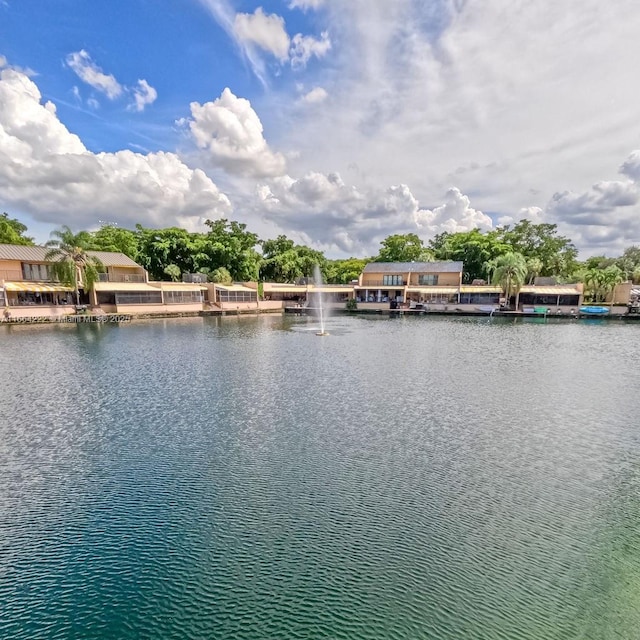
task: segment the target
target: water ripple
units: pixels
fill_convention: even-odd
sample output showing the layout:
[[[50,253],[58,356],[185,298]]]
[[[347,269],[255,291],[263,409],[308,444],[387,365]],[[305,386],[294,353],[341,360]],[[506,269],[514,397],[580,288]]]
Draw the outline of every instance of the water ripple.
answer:
[[[628,403],[640,383],[635,327],[612,325],[491,323],[475,320],[332,318],[329,339],[317,340],[302,318],[265,317],[146,322],[125,326],[0,328],[0,635],[3,639],[138,638],[260,640],[275,638],[380,639],[602,640],[635,638],[640,624],[640,500],[639,436]]]

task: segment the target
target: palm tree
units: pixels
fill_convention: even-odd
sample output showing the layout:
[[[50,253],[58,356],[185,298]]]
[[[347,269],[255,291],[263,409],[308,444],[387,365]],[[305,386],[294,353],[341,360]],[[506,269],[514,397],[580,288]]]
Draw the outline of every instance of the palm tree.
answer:
[[[492,279],[492,283],[501,285],[505,292],[507,305],[512,295],[516,295],[516,310],[518,306],[518,296],[520,288],[526,280],[527,270],[526,260],[522,254],[515,252],[511,252],[498,257],[495,264],[495,268]]]
[[[103,269],[103,265],[97,257],[89,255],[86,249],[92,240],[87,232],[80,232],[75,235],[68,226],[65,225],[51,233],[52,239],[44,245],[50,249],[45,255],[45,260],[53,262],[52,268],[55,275],[62,284],[73,287],[76,299],[76,305],[80,304],[79,292],[81,288],[87,293],[99,278],[99,274]]]
[[[534,257],[526,260],[528,284],[532,284],[536,277],[539,276],[543,268],[543,262],[538,258]]]
[[[611,304],[615,303],[615,292],[616,286],[626,280],[625,274],[618,266],[609,266],[603,272],[602,281],[605,292],[605,297],[610,291],[612,294]]]
[[[486,261],[483,265],[483,269],[487,276],[487,281],[490,282],[493,280],[493,276],[497,267],[498,258],[493,258]]]
[[[584,283],[591,292],[592,300],[594,302],[599,302],[601,288],[604,283],[603,281],[604,275],[604,271],[598,268],[592,268],[587,270],[586,270],[583,277]]]

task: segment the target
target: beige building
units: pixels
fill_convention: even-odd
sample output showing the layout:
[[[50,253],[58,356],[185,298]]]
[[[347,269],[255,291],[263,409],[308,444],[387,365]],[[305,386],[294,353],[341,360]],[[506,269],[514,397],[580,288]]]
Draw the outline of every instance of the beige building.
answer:
[[[439,262],[381,263],[372,262],[366,265],[354,289],[358,307],[364,309],[405,308],[420,310],[455,310],[466,311],[475,310],[488,311],[499,306],[501,291],[500,287],[488,285],[462,285],[463,263],[459,261]]]
[[[81,291],[81,303],[90,307],[96,312],[136,314],[189,312],[203,310],[205,288],[201,284],[157,282],[149,282],[145,269],[122,253],[94,251],[87,252],[100,260],[103,270],[91,291]],[[59,317],[76,313],[76,303],[72,289],[57,282],[54,276],[51,261],[47,261],[45,257],[49,249],[42,246],[25,246],[0,244],[0,304],[4,309],[4,319],[39,318],[55,319]]]

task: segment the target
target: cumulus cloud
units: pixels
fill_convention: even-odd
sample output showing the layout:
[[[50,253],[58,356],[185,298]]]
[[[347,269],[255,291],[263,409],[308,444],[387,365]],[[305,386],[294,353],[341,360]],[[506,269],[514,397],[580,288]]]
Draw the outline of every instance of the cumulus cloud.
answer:
[[[432,235],[444,231],[452,232],[467,231],[477,228],[488,231],[493,225],[492,218],[470,206],[470,199],[457,188],[453,187],[448,190],[445,197],[445,203],[431,210],[427,209],[416,209],[414,217],[417,227],[427,229]]]
[[[266,217],[282,228],[295,230],[310,242],[326,249],[335,249],[344,252],[376,253],[381,241],[390,234],[418,232],[425,240],[442,231],[461,231],[478,227],[491,229],[492,219],[471,207],[468,198],[454,188],[450,189],[443,205],[432,210],[422,209],[408,186],[403,184],[380,188],[359,188],[345,183],[339,174],[310,172],[297,180],[286,175],[259,186],[258,195]]]
[[[231,207],[229,200],[201,170],[191,170],[175,154],[162,152],[144,155],[126,150],[115,153],[90,153],[76,135],[70,133],[58,118],[54,104],[49,102],[42,103],[41,95],[35,83],[23,74],[13,69],[3,69],[0,73],[0,206],[22,210],[40,221],[70,224],[74,226],[91,227],[100,219],[108,219],[127,225],[137,222],[160,226],[180,222],[188,227],[206,218],[229,214]]]
[[[323,58],[331,48],[331,42],[327,31],[323,31],[319,40],[311,36],[305,36],[299,33],[294,36],[291,42],[290,56],[292,68],[297,69],[304,68],[307,64],[311,57]]]
[[[253,14],[238,13],[235,17],[233,29],[236,36],[240,41],[253,43],[263,50],[268,52],[282,62],[288,58],[290,40],[285,28],[284,18],[275,14],[265,14],[262,8],[258,7]]]
[[[153,103],[157,98],[157,92],[154,88],[150,86],[146,80],[140,79],[138,82],[137,86],[132,89],[134,100],[132,107],[138,112],[142,112],[146,106]]]
[[[81,80],[102,93],[112,100],[118,98],[123,92],[123,88],[113,75],[104,73],[101,68],[95,64],[88,53],[84,50],[68,54],[66,58],[67,65],[72,69]]]
[[[619,172],[636,182],[640,182],[640,149],[632,152],[621,166]]]
[[[628,178],[624,180],[602,180],[595,183],[586,191],[577,193],[569,190],[554,193],[544,213],[551,219],[557,220],[565,228],[569,228],[576,243],[600,249],[604,246],[612,253],[621,252],[624,247],[637,242],[640,232],[640,151],[633,151],[620,167],[619,172]]]
[[[226,87],[220,97],[214,101],[203,104],[191,103],[191,119],[186,121],[192,137],[198,148],[206,151],[208,160],[230,173],[253,177],[278,176],[286,171],[286,161],[282,154],[271,151],[263,135],[263,127],[261,121],[248,100],[236,96]]]

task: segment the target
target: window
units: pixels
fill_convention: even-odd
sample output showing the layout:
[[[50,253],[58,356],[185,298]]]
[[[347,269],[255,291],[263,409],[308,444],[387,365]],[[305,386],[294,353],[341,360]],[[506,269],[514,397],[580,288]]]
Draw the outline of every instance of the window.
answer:
[[[436,286],[438,283],[438,274],[422,274],[418,276],[418,284],[421,286]]]
[[[403,286],[403,277],[400,275],[383,275],[383,286]]]
[[[23,279],[33,281],[48,281],[52,280],[51,265],[41,264],[22,263],[22,269]]]
[[[257,292],[253,291],[237,291],[217,290],[216,293],[219,302],[227,302],[231,303],[233,302],[242,303],[257,302]]]
[[[159,289],[157,292],[120,292],[116,293],[116,302],[118,305],[133,304],[162,304],[162,295]]]
[[[165,304],[178,304],[199,303],[203,302],[203,296],[201,292],[197,291],[164,291],[164,298]]]

